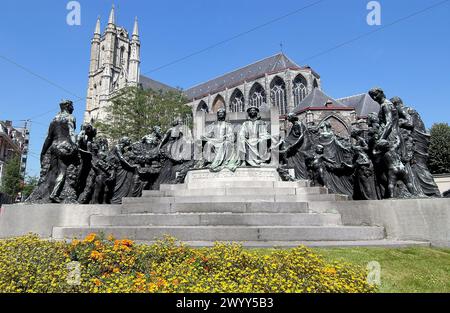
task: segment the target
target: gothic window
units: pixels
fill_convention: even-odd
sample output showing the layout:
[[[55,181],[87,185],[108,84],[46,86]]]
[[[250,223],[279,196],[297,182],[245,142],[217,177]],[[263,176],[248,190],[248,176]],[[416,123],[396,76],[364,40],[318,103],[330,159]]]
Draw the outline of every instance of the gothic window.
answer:
[[[124,65],[124,58],[125,48],[122,46],[120,50],[120,65]]]
[[[318,86],[318,82],[315,78],[314,80],[313,87],[316,88],[320,87]]]
[[[222,96],[221,95],[217,95],[213,103],[212,109],[215,114],[220,108],[225,108],[225,102]]]
[[[341,137],[348,138],[350,134],[348,128],[344,122],[335,116],[331,116],[323,120],[329,122],[335,134]]]
[[[293,84],[294,104],[296,107],[300,105],[301,102],[305,99],[308,94],[307,86],[307,82],[303,75],[299,75],[294,79]]]
[[[255,83],[252,87],[249,94],[249,106],[255,106],[259,108],[261,106],[266,104],[266,96],[264,88],[259,83]]]
[[[238,89],[235,89],[230,98],[229,112],[244,112],[245,110],[245,101],[243,93]]]
[[[197,108],[197,112],[201,112],[202,111],[208,113],[209,111],[209,109],[207,105],[204,101],[202,101],[198,104]]]
[[[272,105],[277,106],[279,110],[280,115],[283,115],[288,113],[287,105],[286,92],[286,86],[284,80],[277,76],[272,80],[270,87],[271,89],[271,97]]]

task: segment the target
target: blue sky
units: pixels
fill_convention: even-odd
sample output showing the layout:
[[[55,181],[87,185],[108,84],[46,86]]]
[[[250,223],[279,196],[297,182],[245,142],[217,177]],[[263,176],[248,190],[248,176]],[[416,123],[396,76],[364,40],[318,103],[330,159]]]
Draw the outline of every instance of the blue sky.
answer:
[[[382,26],[369,26],[366,21],[368,0],[326,0],[305,10],[270,24],[202,53],[157,71],[151,70],[296,10],[318,0],[281,0],[277,1],[259,0],[170,0],[164,1],[116,0],[117,22],[131,31],[135,15],[139,18],[142,47],[142,73],[168,84],[185,88],[279,52],[282,41],[285,54],[301,65],[308,64],[321,75],[324,92],[336,98],[364,92],[375,85],[383,87],[389,97],[400,95],[406,103],[419,111],[429,128],[434,122],[450,122],[450,100],[448,93],[450,85],[450,1],[423,13],[407,19],[315,58],[311,57],[347,41],[417,12],[443,0],[381,0]],[[32,117],[31,140],[31,154],[28,165],[28,173],[36,176],[39,172],[38,156],[50,121],[58,109],[60,99],[86,97],[90,44],[97,16],[101,15],[102,29],[105,27],[112,0],[81,0],[81,26],[68,26],[66,22],[66,0],[15,1],[3,0],[0,5],[0,33],[2,40],[0,47],[0,120],[8,119],[20,126],[20,120]],[[78,101],[75,107],[78,124],[81,124],[85,101]],[[40,79],[1,58],[6,57],[44,78]],[[49,84],[45,79],[63,87],[67,92]]]

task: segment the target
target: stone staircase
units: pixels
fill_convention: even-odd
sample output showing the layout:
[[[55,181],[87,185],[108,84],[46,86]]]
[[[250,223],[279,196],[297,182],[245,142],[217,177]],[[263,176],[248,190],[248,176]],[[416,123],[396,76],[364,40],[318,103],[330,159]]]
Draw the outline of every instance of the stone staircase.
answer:
[[[238,242],[250,247],[289,247],[304,244],[312,246],[401,246],[412,243],[386,240],[383,227],[371,226],[342,226],[340,213],[332,210],[311,210],[309,203],[316,201],[347,201],[347,196],[330,194],[326,188],[318,187],[309,187],[309,181],[281,182],[275,168],[242,169],[234,173],[229,172],[213,173],[204,170],[189,172],[184,185],[161,185],[160,191],[144,191],[142,198],[124,198],[120,215],[92,215],[88,227],[53,227],[53,238],[81,238],[92,232],[110,234],[118,238],[127,238],[142,242],[151,242],[169,234],[193,246],[211,246],[215,241]]]

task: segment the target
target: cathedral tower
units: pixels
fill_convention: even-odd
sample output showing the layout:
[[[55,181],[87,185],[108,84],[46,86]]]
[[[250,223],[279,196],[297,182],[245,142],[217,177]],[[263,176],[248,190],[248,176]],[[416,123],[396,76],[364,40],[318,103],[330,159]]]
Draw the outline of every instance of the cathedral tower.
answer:
[[[122,88],[130,86],[138,86],[140,78],[140,43],[138,22],[136,18],[131,39],[126,29],[116,25],[115,9],[113,5],[110,13],[107,25],[103,34],[101,32],[100,18],[98,18],[95,28],[94,34],[91,44],[91,54],[89,72],[89,77],[86,108],[84,119],[85,122],[92,122],[106,117],[105,109],[110,103],[110,99],[116,92]]]

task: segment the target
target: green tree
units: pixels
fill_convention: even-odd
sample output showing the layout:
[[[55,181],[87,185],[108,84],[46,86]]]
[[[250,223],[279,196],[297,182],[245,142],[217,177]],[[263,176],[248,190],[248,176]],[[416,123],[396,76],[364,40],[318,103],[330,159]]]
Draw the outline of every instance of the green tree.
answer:
[[[164,132],[170,127],[175,118],[179,117],[183,119],[192,114],[191,108],[185,104],[189,101],[183,95],[181,91],[164,91],[146,90],[136,87],[129,87],[121,90],[119,94],[112,99],[112,104],[106,109],[107,117],[99,122],[95,125],[104,136],[114,141],[126,136],[135,141],[139,140],[150,133],[153,126],[160,126]]]
[[[434,174],[450,173],[450,126],[446,123],[437,123],[432,126],[430,131],[431,137],[430,141],[429,156],[428,164],[431,172]]]
[[[16,156],[8,161],[5,166],[2,178],[2,182],[0,190],[4,193],[10,196],[14,199],[16,198],[18,194],[22,189],[22,180],[20,174],[20,157]]]
[[[27,199],[31,194],[36,187],[37,187],[39,178],[35,176],[27,176],[22,190],[22,199]]]

